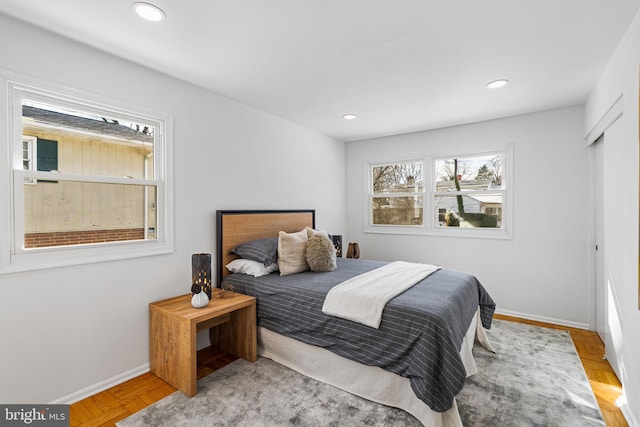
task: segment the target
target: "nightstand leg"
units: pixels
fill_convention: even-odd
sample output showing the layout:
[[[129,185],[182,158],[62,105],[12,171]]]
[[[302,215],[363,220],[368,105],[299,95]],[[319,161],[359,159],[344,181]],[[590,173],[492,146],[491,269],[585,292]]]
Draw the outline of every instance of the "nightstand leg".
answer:
[[[196,364],[196,332],[189,321],[182,321],[159,310],[150,309],[150,371],[191,398],[197,391]]]

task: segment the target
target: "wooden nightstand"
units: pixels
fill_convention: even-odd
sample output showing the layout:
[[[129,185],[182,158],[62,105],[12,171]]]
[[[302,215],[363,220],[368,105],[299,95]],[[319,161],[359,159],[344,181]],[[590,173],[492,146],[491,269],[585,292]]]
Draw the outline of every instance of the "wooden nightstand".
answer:
[[[252,297],[237,293],[231,298],[213,298],[206,307],[196,309],[191,306],[191,294],[181,296],[155,302],[149,304],[150,318],[150,371],[191,398],[197,393],[196,361],[196,332],[209,328],[211,344],[216,347],[252,362],[257,361],[256,308],[256,299]]]

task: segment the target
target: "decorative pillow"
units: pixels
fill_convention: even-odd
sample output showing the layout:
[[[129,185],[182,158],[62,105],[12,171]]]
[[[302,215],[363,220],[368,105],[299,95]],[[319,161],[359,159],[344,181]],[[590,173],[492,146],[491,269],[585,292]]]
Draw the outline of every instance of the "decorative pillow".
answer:
[[[261,262],[265,266],[269,266],[277,262],[278,238],[273,237],[271,238],[267,238],[249,241],[241,244],[232,250],[231,252],[237,255],[241,258]]]
[[[272,272],[277,271],[278,267],[276,263],[274,263],[266,267],[263,263],[257,261],[239,258],[232,261],[225,266],[230,271],[234,273],[239,273],[251,275],[255,277],[260,277],[271,273]]]
[[[294,233],[279,232],[278,245],[277,253],[278,257],[277,261],[281,276],[297,273],[309,270],[309,267],[306,261],[306,248],[308,239],[306,230],[301,230],[300,232]]]
[[[327,236],[330,240],[330,237],[327,231],[321,230],[316,230],[309,227],[306,227],[305,229],[307,233],[307,237],[310,238],[318,234]]]
[[[315,272],[326,272],[335,270],[337,266],[337,261],[336,250],[331,240],[327,236],[320,233],[317,233],[308,240],[306,251],[306,260],[311,270]]]

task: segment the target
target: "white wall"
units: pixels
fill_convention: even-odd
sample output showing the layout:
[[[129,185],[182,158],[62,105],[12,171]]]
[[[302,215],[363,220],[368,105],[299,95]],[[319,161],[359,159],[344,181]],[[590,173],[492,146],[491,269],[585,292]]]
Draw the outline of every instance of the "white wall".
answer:
[[[438,264],[448,268],[470,272],[480,280],[495,300],[499,311],[531,318],[584,327],[588,326],[590,311],[587,291],[588,239],[588,154],[584,142],[583,107],[569,108],[436,130],[347,143],[347,241],[357,241],[360,245],[362,257],[393,261],[399,259]],[[512,240],[506,240],[427,236],[410,236],[364,233],[367,162],[403,160],[426,155],[445,155],[471,153],[505,147],[514,143],[514,181],[512,185],[515,213]]]
[[[42,403],[73,400],[112,382],[140,372],[148,366],[148,302],[190,292],[190,254],[197,252],[215,252],[215,210],[220,209],[263,209],[316,208],[318,226],[337,234],[345,232],[344,144],[302,127],[229,100],[225,98],[0,15],[0,68],[123,101],[170,113],[174,120],[175,254],[11,274],[0,275],[0,403]],[[0,117],[1,159],[6,162],[6,117]],[[0,187],[6,188],[7,176],[0,176]],[[7,199],[1,199],[0,208],[6,210]]]
[[[586,105],[586,122],[585,133],[592,130],[619,96],[623,95],[623,115],[605,132],[604,143],[605,241],[605,265],[606,283],[610,287],[612,298],[608,302],[610,327],[616,346],[607,349],[608,354],[614,354],[614,359],[610,357],[612,365],[617,365],[619,375],[627,402],[621,407],[629,424],[636,427],[640,425],[640,321],[638,277],[638,233],[639,204],[638,191],[638,153],[639,111],[638,107],[640,56],[640,13],[638,13],[592,92]]]

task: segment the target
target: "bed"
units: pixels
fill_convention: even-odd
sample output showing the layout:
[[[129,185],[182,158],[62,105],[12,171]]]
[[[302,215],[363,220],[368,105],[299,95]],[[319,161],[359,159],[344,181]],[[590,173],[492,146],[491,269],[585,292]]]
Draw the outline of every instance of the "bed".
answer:
[[[330,289],[348,278],[376,269],[387,264],[379,261],[337,258],[337,268],[330,272],[303,272],[282,276],[277,271],[257,278],[249,274],[231,273],[225,266],[239,256],[231,252],[243,243],[273,239],[280,231],[294,233],[306,228],[315,229],[315,210],[296,210],[292,211],[217,211],[217,270],[219,286],[231,284],[236,291],[254,296],[258,299],[258,353],[311,377],[373,401],[400,408],[410,413],[426,426],[462,426],[455,398],[462,387],[466,377],[478,372],[471,351],[475,337],[491,350],[484,328],[490,328],[495,303],[474,276],[464,273],[441,269],[391,300],[384,309],[379,329],[324,314],[322,310],[323,300]]]

